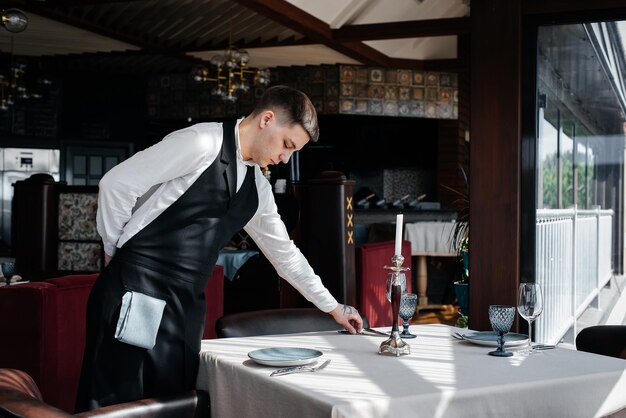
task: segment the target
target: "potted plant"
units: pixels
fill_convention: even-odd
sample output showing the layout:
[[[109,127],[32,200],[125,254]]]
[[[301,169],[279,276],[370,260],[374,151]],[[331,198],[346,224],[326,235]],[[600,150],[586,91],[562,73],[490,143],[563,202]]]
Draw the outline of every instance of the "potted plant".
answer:
[[[457,217],[451,238],[453,248],[459,255],[460,271],[459,278],[454,283],[455,292],[459,309],[459,316],[457,320],[457,326],[462,327],[467,327],[469,307],[469,184],[467,172],[463,167],[459,167],[464,181],[463,190],[459,190],[443,186],[458,196],[453,203],[457,210]]]

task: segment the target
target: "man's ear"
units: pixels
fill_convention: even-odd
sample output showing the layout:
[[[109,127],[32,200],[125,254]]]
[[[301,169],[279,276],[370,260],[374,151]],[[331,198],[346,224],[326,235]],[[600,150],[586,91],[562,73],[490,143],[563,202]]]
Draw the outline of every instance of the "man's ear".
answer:
[[[270,110],[266,110],[261,114],[260,123],[260,128],[263,129],[271,124],[275,122],[275,116],[274,112]]]

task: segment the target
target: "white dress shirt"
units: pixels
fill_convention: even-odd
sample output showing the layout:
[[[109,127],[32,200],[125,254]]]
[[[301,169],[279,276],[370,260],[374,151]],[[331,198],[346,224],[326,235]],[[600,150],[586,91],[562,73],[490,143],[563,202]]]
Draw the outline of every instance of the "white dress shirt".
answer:
[[[223,132],[221,123],[200,123],[171,133],[158,143],[138,153],[111,169],[99,182],[97,229],[103,240],[105,252],[111,256],[131,238],[156,218],[182,195],[219,155],[222,146]],[[240,118],[235,129],[237,152],[237,192],[242,185],[247,167],[253,164],[255,172],[255,180],[259,198],[259,207],[244,229],[255,242],[280,275],[322,311],[329,312],[337,306],[337,301],[324,286],[306,259],[290,238],[277,210],[270,184],[263,175],[258,165],[243,161],[240,149],[239,136]]]

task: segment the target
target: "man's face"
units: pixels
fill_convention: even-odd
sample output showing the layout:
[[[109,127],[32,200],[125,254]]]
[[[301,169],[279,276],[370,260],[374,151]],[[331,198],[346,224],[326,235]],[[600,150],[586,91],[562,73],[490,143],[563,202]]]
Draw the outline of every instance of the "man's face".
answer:
[[[257,164],[262,167],[282,163],[286,164],[289,160],[294,151],[298,151],[304,147],[309,141],[309,136],[302,126],[295,124],[292,126],[282,125],[278,120],[273,112],[266,112],[261,119],[261,128],[257,138],[253,142],[250,157]]]

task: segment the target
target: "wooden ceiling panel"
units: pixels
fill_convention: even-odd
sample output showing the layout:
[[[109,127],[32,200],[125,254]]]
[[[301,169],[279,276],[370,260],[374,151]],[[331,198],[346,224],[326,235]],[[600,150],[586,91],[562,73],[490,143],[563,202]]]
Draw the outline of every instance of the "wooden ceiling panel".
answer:
[[[48,0],[44,1],[24,0],[0,0],[0,5],[18,7],[28,13],[35,13],[50,20],[52,26],[57,21],[102,36],[134,46],[150,54],[159,53],[184,59],[187,53],[224,49],[231,42],[241,49],[264,48],[320,44],[363,64],[382,66],[399,66],[403,68],[423,68],[425,64],[420,59],[396,59],[386,51],[366,45],[363,40],[392,39],[426,36],[455,35],[469,31],[469,17],[443,16],[441,20],[431,19],[420,21],[375,23],[362,25],[349,25],[334,29],[327,23],[284,0]],[[402,3],[403,7],[418,7],[416,3],[387,0],[376,0],[388,2],[390,9]],[[458,67],[458,63],[453,60],[441,60],[436,66]],[[328,7],[339,9],[328,14],[346,13],[342,6],[328,3]],[[452,4],[455,0],[437,0]],[[337,24],[337,17],[330,20]]]

